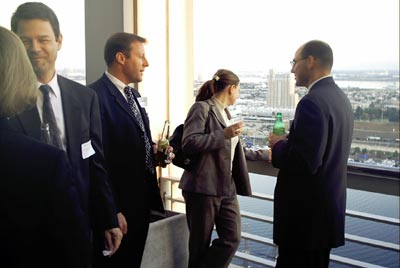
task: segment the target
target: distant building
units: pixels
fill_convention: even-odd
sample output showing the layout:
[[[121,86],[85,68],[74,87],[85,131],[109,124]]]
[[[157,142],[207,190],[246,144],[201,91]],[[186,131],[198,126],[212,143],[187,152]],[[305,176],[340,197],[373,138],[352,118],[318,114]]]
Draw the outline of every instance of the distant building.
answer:
[[[298,94],[295,91],[295,81],[294,77],[292,73],[277,73],[276,74],[274,70],[270,70],[268,77],[268,81],[269,89],[267,99],[267,103],[268,107],[274,108],[287,109],[295,109],[296,106],[299,100]]]

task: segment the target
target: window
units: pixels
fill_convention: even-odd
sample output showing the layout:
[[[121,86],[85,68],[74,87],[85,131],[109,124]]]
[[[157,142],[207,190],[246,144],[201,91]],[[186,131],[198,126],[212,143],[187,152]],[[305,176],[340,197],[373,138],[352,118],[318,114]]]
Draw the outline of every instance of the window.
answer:
[[[330,44],[334,53],[334,64],[332,72],[336,82],[348,96],[353,106],[355,118],[354,136],[349,162],[357,162],[368,165],[391,167],[398,167],[399,154],[399,4],[397,0],[384,1],[334,1],[323,8],[318,0],[293,1],[287,0],[277,1],[252,0],[248,1],[212,0],[194,0],[194,50],[195,92],[204,81],[211,79],[214,72],[220,68],[231,69],[241,77],[241,95],[233,109],[240,111],[245,120],[247,132],[242,136],[248,146],[266,147],[266,137],[271,129],[276,111],[282,112],[286,123],[293,117],[297,102],[307,91],[303,88],[295,88],[290,64],[295,52],[300,45],[312,39],[320,39]]]
[[[56,66],[58,73],[83,84],[86,84],[85,69],[85,34],[84,5],[84,1],[78,0],[65,1],[49,0],[43,0],[42,2],[51,8],[57,15],[60,25],[60,30],[63,36],[63,45],[61,50],[59,51]],[[1,5],[0,14],[0,25],[6,28],[11,29],[10,25],[11,17],[19,5],[27,1],[16,0],[14,1],[3,1]]]

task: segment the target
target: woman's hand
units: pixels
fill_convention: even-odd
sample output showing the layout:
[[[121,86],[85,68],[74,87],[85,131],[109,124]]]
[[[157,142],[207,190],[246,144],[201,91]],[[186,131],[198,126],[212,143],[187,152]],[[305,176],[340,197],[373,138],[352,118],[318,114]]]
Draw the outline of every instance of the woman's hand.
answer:
[[[243,132],[244,122],[243,121],[236,123],[231,125],[231,126],[225,128],[224,131],[224,135],[225,139],[230,139],[241,134],[242,130]]]

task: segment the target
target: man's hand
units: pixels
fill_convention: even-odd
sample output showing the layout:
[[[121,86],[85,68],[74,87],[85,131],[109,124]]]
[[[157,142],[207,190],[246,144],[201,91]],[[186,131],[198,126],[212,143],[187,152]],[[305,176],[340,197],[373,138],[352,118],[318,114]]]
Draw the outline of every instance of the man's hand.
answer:
[[[172,146],[168,146],[166,150],[167,158],[166,163],[169,164],[173,162],[171,161],[175,158],[175,154],[173,152],[173,148]]]
[[[158,145],[157,144],[153,144],[152,146],[153,150],[153,153],[156,154],[157,154],[158,149]]]
[[[117,214],[119,225],[120,230],[121,230],[123,235],[127,234],[128,228],[127,222],[123,214],[121,212]]]
[[[122,238],[123,236],[121,231],[120,228],[113,228],[105,231],[105,241],[108,252],[109,250],[109,255],[107,256],[111,257],[118,249],[121,243]]]
[[[271,131],[268,137],[268,145],[272,150],[274,146],[277,142],[278,142],[282,140],[286,140],[287,139],[287,135],[282,135],[280,136],[273,134]]]

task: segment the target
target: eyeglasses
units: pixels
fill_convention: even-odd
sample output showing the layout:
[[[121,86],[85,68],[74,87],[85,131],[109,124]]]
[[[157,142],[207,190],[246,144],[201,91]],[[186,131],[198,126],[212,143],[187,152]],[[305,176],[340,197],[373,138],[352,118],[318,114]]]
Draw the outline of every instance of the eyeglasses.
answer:
[[[295,65],[299,62],[303,60],[308,58],[309,57],[304,57],[298,60],[292,59],[294,60],[290,61],[291,66],[293,69]]]

